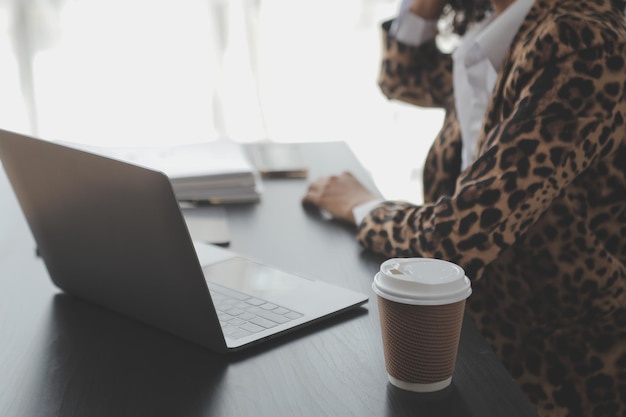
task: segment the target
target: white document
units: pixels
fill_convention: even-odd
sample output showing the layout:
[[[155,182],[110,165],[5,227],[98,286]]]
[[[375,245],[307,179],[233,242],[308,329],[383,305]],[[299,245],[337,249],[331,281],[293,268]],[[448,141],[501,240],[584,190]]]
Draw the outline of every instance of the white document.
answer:
[[[97,146],[75,143],[62,143],[68,146],[160,171],[168,176],[178,200],[189,200],[206,201],[212,203],[251,202],[258,201],[261,193],[261,182],[259,173],[249,160],[247,155],[241,144],[228,139],[222,139],[203,143],[152,147],[113,147]]]

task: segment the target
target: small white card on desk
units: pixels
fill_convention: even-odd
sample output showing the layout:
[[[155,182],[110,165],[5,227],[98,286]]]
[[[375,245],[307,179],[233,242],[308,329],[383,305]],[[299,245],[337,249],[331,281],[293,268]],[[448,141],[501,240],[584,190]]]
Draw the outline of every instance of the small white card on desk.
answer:
[[[200,265],[204,267],[205,266],[210,265],[226,260],[233,258],[236,256],[234,253],[226,249],[194,240],[193,243]]]
[[[230,241],[230,233],[228,225],[226,212],[224,206],[213,206],[209,205],[201,206],[194,206],[190,204],[188,205],[181,205],[181,209],[191,236],[192,240],[219,245],[228,245]]]

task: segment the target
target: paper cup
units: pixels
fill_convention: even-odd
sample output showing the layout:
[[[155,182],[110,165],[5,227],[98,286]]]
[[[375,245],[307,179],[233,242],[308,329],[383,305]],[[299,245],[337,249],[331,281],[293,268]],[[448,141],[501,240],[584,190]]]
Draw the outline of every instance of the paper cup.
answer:
[[[377,295],[386,366],[390,383],[398,387],[407,390],[419,392],[431,392],[443,389],[450,385],[456,361],[457,354],[466,298],[471,294],[471,285],[462,268],[450,262],[435,259],[417,258],[404,258],[402,259],[391,259],[383,263],[373,282],[373,290]]]

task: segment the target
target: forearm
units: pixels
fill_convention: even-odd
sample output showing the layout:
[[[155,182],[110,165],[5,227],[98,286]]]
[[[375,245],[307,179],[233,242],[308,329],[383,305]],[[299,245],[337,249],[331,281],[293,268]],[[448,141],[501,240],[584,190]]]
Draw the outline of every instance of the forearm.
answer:
[[[453,88],[452,77],[452,60],[451,55],[442,53],[437,47],[434,40],[429,41],[419,46],[412,46],[401,42],[391,36],[389,32],[391,22],[384,22],[382,30],[382,42],[383,48],[382,61],[378,78],[378,84],[383,94],[389,99],[398,100],[424,107],[447,107],[452,101]]]
[[[605,70],[602,79],[593,78],[593,68],[600,68],[615,55],[621,56],[626,46],[600,46],[553,57],[528,73],[516,72],[511,84],[517,87],[511,94],[516,100],[508,117],[491,126],[481,145],[480,156],[459,178],[454,195],[441,197],[437,202],[421,206],[390,202],[373,209],[361,224],[358,237],[364,247],[391,257],[420,256],[439,257],[453,261],[465,268],[471,278],[479,278],[483,269],[505,249],[517,243],[573,182],[600,158],[607,158],[614,152],[626,133],[625,123],[626,103],[618,99],[612,107],[599,102],[593,94],[580,95],[579,86],[595,85],[595,91],[605,91],[609,87],[616,90],[613,96],[622,97],[625,80],[624,72]],[[550,78],[553,74],[561,74],[559,78]]]

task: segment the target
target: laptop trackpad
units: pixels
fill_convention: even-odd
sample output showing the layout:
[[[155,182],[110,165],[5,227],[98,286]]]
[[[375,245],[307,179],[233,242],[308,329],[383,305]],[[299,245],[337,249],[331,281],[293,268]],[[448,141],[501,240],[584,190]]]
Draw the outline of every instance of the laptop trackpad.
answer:
[[[312,284],[313,281],[287,273],[277,269],[242,258],[237,257],[203,267],[203,270],[207,281],[238,291],[251,296],[267,300],[276,300],[304,286]]]
[[[367,300],[367,296],[316,280],[306,279],[247,259],[236,257],[203,268],[207,281],[292,310],[297,311],[310,319],[327,315],[344,309],[352,305],[360,304]]]

